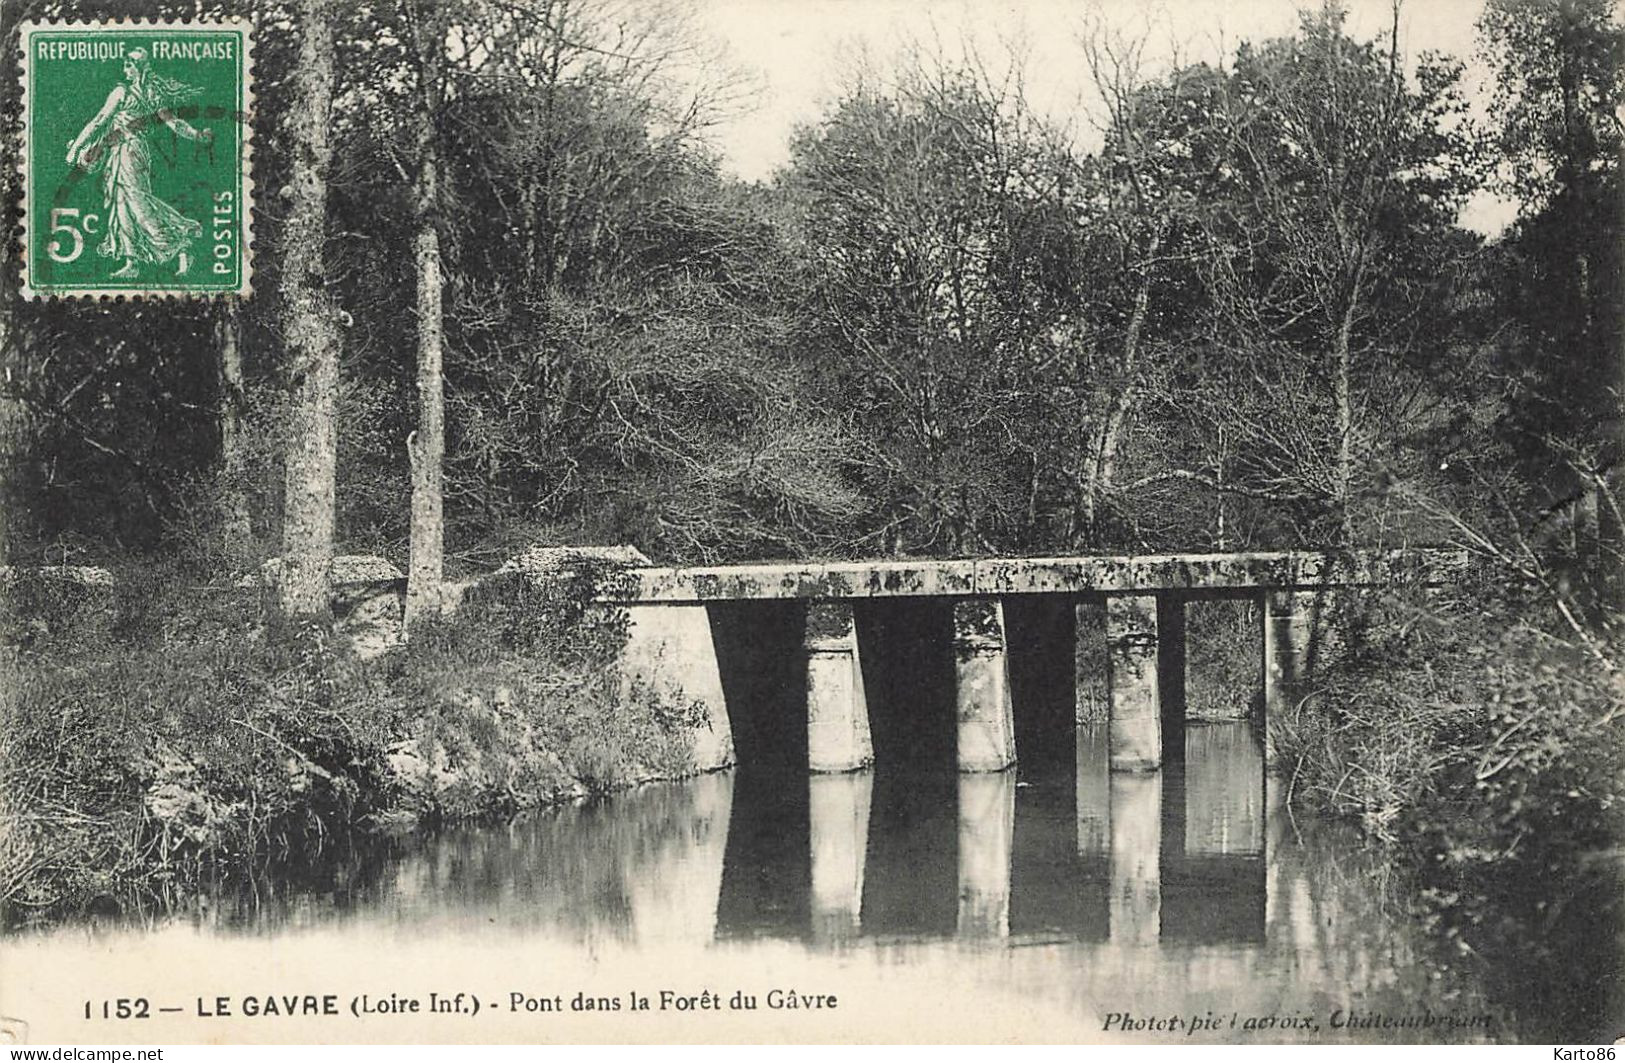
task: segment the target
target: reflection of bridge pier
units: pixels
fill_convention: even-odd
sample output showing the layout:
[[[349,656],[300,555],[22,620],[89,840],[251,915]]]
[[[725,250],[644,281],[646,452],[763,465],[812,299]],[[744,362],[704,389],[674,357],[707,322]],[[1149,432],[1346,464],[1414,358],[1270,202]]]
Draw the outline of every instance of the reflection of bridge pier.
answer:
[[[817,775],[809,779],[809,844],[811,859],[811,913],[813,940],[822,943],[842,943],[856,938],[860,933],[864,875],[874,779],[869,771],[838,775]]]
[[[1160,863],[1162,819],[1162,780],[1159,774],[1114,772],[1109,779],[1109,808],[1111,840],[1109,902],[1110,940],[1113,944],[1152,945],[1160,938],[1161,898]]]
[[[1254,942],[1263,940],[1266,900],[1264,775],[1262,757],[1250,726],[1241,723],[1192,726],[1186,736],[1184,756],[1156,773],[1110,772],[1102,736],[1097,728],[1079,728],[1076,786],[1075,833],[1080,870],[1075,879],[1083,889],[1096,879],[1089,872],[1091,860],[1106,862],[1110,941],[1121,944],[1185,941],[1196,943]]]
[[[958,783],[958,936],[970,938],[1008,937],[1009,931],[1012,847],[1014,834],[1016,779],[1014,772],[963,774]]]
[[[826,946],[864,939],[935,938],[1099,941],[1134,949],[1157,944],[1255,944],[1269,931],[1294,940],[1307,913],[1290,895],[1304,888],[1275,852],[1281,815],[1267,811],[1263,759],[1253,728],[1244,722],[1191,726],[1184,753],[1156,772],[1111,772],[1105,728],[1079,728],[1075,778],[1039,775],[1018,791],[1015,772],[844,773],[814,775],[804,787],[784,786],[782,778],[746,780],[733,806],[718,916],[720,937],[786,930]]]

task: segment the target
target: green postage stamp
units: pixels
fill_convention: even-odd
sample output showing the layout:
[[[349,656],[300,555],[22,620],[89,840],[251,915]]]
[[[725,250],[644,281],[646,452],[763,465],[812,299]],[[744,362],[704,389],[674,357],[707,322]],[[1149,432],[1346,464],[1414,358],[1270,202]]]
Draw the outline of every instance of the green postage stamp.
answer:
[[[27,297],[247,295],[250,289],[252,190],[250,177],[251,37],[247,20],[175,23],[33,23],[22,26],[25,141],[22,158],[24,193],[23,291]]]

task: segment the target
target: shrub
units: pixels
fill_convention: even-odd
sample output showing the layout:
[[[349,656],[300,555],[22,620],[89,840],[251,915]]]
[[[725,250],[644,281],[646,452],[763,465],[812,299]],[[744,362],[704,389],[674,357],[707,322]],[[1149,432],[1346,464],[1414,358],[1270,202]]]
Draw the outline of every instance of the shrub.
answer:
[[[1621,774],[1625,697],[1617,672],[1588,642],[1557,637],[1539,599],[1501,588],[1471,588],[1450,600],[1394,592],[1372,599],[1365,622],[1349,630],[1348,655],[1322,675],[1323,684],[1272,730],[1292,799],[1359,821],[1369,836],[1393,847],[1424,900],[1421,914],[1451,946],[1452,961],[1473,960],[1519,1028],[1562,1034],[1592,1027],[1605,1012],[1609,990],[1593,973],[1615,971],[1610,927],[1623,918],[1617,839],[1625,835],[1625,780]]]
[[[302,632],[286,641],[268,641],[254,629],[251,591],[238,596],[195,590],[175,572],[122,573],[114,592],[98,599],[96,608],[29,616],[27,597],[16,602],[26,636],[15,647],[15,675],[0,747],[0,783],[10,798],[3,886],[7,914],[81,906],[101,897],[171,896],[227,864],[306,851],[341,829],[380,788],[387,739],[399,710],[378,694],[360,664],[317,632]]]
[[[403,679],[428,709],[420,723],[419,739],[431,747],[447,731],[474,737],[471,748],[448,750],[455,765],[491,776],[513,777],[531,752],[552,756],[590,792],[610,792],[642,778],[685,774],[692,767],[687,732],[704,721],[700,706],[679,705],[644,685],[625,682],[617,666],[629,626],[625,611],[593,603],[597,587],[614,576],[612,566],[585,560],[574,572],[540,581],[527,573],[507,573],[484,579],[466,594],[455,613],[417,630]],[[491,789],[485,811],[503,810],[517,799],[511,791]],[[491,721],[487,729],[468,723],[469,717]]]
[[[365,662],[320,625],[260,628],[254,592],[201,588],[183,571],[121,573],[113,586],[74,596],[24,587],[6,631],[11,671],[0,736],[0,823],[0,900],[7,918],[85,907],[100,898],[172,900],[213,877],[269,861],[310,858],[359,823],[412,817],[461,818],[514,810],[564,796],[611,791],[647,777],[683,775],[692,768],[688,732],[705,720],[701,709],[624,681],[616,665],[628,631],[626,614],[591,601],[602,573],[590,570],[544,585],[518,575],[491,579],[474,588],[458,613],[414,630],[410,649]]]
[[[1357,818],[1374,834],[1392,842],[1405,830],[1447,831],[1450,860],[1515,854],[1525,845],[1582,847],[1595,844],[1618,824],[1622,796],[1618,771],[1621,693],[1616,680],[1585,648],[1552,636],[1533,623],[1533,603],[1497,601],[1470,594],[1451,601],[1394,593],[1371,599],[1362,625],[1348,632],[1348,654],[1322,672],[1320,686],[1272,731],[1294,795],[1336,813]],[[1428,823],[1429,808],[1439,808],[1439,824]]]

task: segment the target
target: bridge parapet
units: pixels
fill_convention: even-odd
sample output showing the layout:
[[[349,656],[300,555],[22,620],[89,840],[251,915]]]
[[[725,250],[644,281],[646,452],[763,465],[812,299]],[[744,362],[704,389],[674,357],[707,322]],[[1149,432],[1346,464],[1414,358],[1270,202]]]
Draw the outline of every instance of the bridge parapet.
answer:
[[[1043,593],[1114,593],[1167,591],[1308,590],[1330,587],[1409,585],[1436,586],[1459,581],[1469,563],[1465,550],[1418,548],[1414,549],[1011,558],[941,561],[803,562],[705,567],[636,567],[620,572],[602,588],[601,601],[629,604],[684,603],[731,600],[838,599],[939,596],[946,597]]]

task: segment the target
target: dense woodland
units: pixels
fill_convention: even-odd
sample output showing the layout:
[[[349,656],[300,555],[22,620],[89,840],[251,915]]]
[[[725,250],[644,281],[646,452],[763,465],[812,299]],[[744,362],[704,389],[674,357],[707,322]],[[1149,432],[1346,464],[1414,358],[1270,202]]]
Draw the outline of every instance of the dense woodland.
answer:
[[[1620,277],[1616,220],[1619,35],[1605,3],[1498,3],[1482,19],[1484,49],[1498,71],[1493,125],[1469,120],[1455,57],[1394,55],[1391,41],[1347,37],[1335,6],[1304,14],[1297,35],[1169,70],[1143,60],[1147,43],[1104,23],[1077,25],[1077,58],[1094,80],[1103,145],[1084,151],[1091,129],[1062,129],[1034,114],[1023,98],[1020,66],[907,52],[885,69],[857,74],[820,120],[796,133],[791,163],[769,185],[724,177],[703,135],[740,87],[695,34],[691,12],[659,5],[553,0],[532,9],[503,3],[257,5],[255,297],[243,303],[13,306],[7,343],[22,428],[10,482],[12,556],[103,560],[185,547],[237,566],[304,544],[306,517],[284,498],[331,475],[288,461],[330,402],[336,411],[338,552],[432,553],[439,528],[411,535],[413,506],[437,526],[442,513],[453,565],[482,566],[529,542],[628,542],[668,559],[1438,543],[1456,518],[1484,531],[1476,503],[1492,484],[1519,516],[1538,516],[1587,488],[1616,460]],[[1517,225],[1488,243],[1456,224],[1465,197],[1489,185],[1523,205]],[[72,4],[11,5],[12,17],[74,12]]]
[[[1335,2],[1303,12],[1298,32],[1192,62],[1155,63],[1156,43],[1100,16],[1066,27],[1097,98],[1066,127],[1028,105],[1019,56],[961,57],[916,48],[854,73],[820,118],[795,132],[790,162],[766,184],[729,178],[706,132],[749,88],[683,4],[600,0],[268,0],[245,8],[255,23],[254,296],[234,302],[21,302],[14,271],[4,280],[5,550],[10,562],[126,565],[217,583],[282,554],[281,610],[296,617],[325,613],[327,560],[335,553],[381,553],[409,571],[408,619],[434,622],[443,577],[491,568],[530,544],[632,544],[665,561],[1464,544],[1482,564],[1483,581],[1440,599],[1377,601],[1350,625],[1348,657],[1284,738],[1298,799],[1357,817],[1371,836],[1419,851],[1466,935],[1483,931],[1481,900],[1520,875],[1560,882],[1619,829],[1619,660],[1622,130],[1625,36],[1608,0],[1487,0],[1479,24],[1481,59],[1494,73],[1487,116],[1468,107],[1461,56],[1397,54],[1395,35],[1355,40]],[[79,4],[41,0],[4,6],[3,150],[19,143],[14,42],[22,19],[79,14]],[[1459,208],[1486,188],[1517,200],[1517,221],[1492,239],[1461,227]],[[130,3],[131,15],[238,14],[237,5]],[[0,180],[20,198],[9,153]]]

